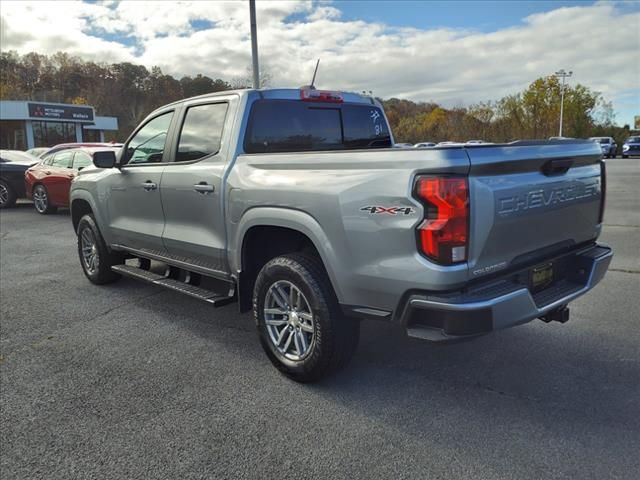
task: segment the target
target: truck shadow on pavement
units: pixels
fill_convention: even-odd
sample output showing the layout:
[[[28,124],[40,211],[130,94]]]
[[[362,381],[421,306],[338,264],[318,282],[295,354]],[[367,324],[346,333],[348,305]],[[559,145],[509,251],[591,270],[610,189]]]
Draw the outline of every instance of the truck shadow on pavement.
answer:
[[[599,337],[580,324],[582,319],[576,318],[565,325],[544,323],[536,320],[526,325],[488,335],[469,342],[447,345],[436,345],[406,337],[402,328],[381,322],[363,322],[360,344],[350,365],[343,371],[316,384],[299,385],[279,374],[270,364],[259,345],[251,314],[238,314],[236,305],[214,309],[177,294],[169,293],[153,303],[163,302],[163,320],[180,324],[237,356],[237,364],[251,365],[270,381],[268,388],[285,388],[293,395],[311,395],[387,421],[393,416],[396,429],[400,424],[409,429],[426,427],[434,418],[453,414],[472,418],[480,413],[494,416],[502,409],[510,414],[508,421],[525,421],[539,422],[554,430],[567,422],[583,424],[616,425],[625,429],[640,429],[640,419],[637,414],[640,400],[640,370],[637,359],[618,357],[607,349]],[[221,342],[221,327],[234,341]]]

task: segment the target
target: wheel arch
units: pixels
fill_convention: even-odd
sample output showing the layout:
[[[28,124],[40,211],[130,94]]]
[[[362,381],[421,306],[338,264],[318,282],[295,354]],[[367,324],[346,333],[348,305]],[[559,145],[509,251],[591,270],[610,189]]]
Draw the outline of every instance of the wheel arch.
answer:
[[[282,254],[304,251],[312,251],[318,256],[327,272],[336,296],[341,299],[339,284],[332,266],[335,259],[333,248],[326,235],[316,220],[307,213],[291,209],[267,207],[259,207],[250,210],[242,217],[238,225],[235,246],[235,251],[231,252],[232,270],[236,271],[238,276],[238,295],[240,311],[250,310],[254,284],[259,270],[271,259]]]
[[[72,222],[74,231],[77,231],[80,220],[84,215],[94,213],[89,202],[82,198],[78,198],[73,200],[70,205]]]
[[[93,199],[89,192],[85,190],[74,190],[71,195],[69,205],[72,223],[74,231],[77,232],[77,228],[80,220],[85,214],[93,214],[97,225],[106,241],[105,230],[103,227],[103,219],[99,209],[97,208]]]

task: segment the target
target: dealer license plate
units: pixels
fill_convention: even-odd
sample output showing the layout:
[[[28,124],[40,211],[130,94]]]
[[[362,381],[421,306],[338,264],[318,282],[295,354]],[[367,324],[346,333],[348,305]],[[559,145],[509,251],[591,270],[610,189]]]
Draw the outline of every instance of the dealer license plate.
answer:
[[[551,284],[553,280],[553,263],[549,263],[544,265],[533,268],[530,275],[532,289],[535,291],[541,290]]]

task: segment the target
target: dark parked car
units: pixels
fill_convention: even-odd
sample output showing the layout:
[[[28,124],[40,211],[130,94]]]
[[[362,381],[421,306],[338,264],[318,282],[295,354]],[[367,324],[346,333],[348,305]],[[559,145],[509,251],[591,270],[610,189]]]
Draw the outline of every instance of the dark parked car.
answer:
[[[0,150],[0,208],[6,208],[15,205],[17,199],[25,197],[25,188],[24,179],[25,171],[31,166],[38,162],[37,158],[22,151],[10,150]]]
[[[623,145],[622,152],[622,157],[627,158],[630,156],[636,156],[640,155],[640,136],[632,136],[627,139]]]
[[[33,199],[35,208],[39,214],[55,213],[58,207],[68,207],[71,182],[81,169],[93,165],[93,155],[94,151],[118,150],[118,148],[95,147],[93,148],[86,147],[61,150],[56,153],[48,155],[38,163],[27,170],[23,176],[26,187],[26,196]]]
[[[600,144],[604,158],[615,158],[616,155],[617,145],[615,141],[612,137],[592,137],[588,139]]]

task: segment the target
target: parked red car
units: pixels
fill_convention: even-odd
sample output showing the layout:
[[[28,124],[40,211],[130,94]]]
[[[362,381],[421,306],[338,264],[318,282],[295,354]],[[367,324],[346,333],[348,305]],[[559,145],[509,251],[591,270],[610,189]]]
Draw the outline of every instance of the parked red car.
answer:
[[[100,148],[78,148],[62,150],[56,153],[48,155],[38,163],[25,171],[26,196],[33,199],[35,208],[41,215],[55,212],[58,207],[69,207],[69,193],[71,182],[80,169],[93,165],[93,155],[94,151],[117,150],[119,148],[98,147]]]

